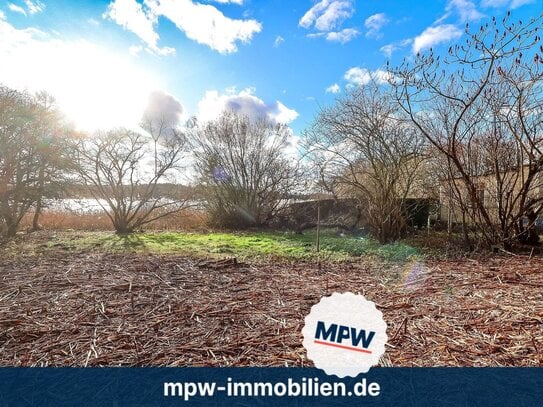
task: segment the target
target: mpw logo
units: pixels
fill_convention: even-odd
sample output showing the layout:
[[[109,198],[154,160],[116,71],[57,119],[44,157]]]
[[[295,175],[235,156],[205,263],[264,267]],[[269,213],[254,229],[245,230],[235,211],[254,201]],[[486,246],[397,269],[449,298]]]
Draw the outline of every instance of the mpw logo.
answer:
[[[318,321],[317,324],[314,343],[363,353],[371,354],[372,352],[368,349],[375,335],[375,331],[367,331],[363,329],[358,330],[357,328],[343,325],[330,324],[327,328],[324,321]]]
[[[376,307],[374,303],[365,299],[362,295],[347,292],[345,293],[335,293],[330,296],[324,297],[316,304],[311,307],[311,311],[305,318],[305,324],[302,330],[303,338],[303,345],[307,352],[307,358],[313,362],[315,367],[323,369],[328,375],[335,375],[341,378],[347,376],[355,377],[361,373],[365,373],[373,366],[379,363],[379,359],[385,353],[385,346],[388,338],[386,332],[387,326],[382,314]]]

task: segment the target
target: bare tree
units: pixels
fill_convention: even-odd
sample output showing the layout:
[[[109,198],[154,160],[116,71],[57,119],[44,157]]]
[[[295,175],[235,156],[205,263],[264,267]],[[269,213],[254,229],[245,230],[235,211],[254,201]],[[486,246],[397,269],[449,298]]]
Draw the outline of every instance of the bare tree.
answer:
[[[5,87],[0,87],[0,215],[2,234],[8,236],[14,236],[21,220],[30,207],[36,200],[37,196],[35,186],[37,181],[36,176],[38,165],[34,143],[30,143],[32,133],[31,128],[33,117],[33,104],[30,96]]]
[[[46,126],[49,130],[62,127],[60,117],[49,117],[46,121],[44,116],[40,98],[0,86],[0,233],[9,237],[15,235],[22,219],[33,205],[41,207],[44,198],[53,197],[58,191],[63,179],[62,168],[67,157],[65,145],[61,136],[58,132],[43,131]]]
[[[334,106],[322,109],[310,129],[306,131],[305,135],[309,156],[319,169],[322,185],[336,196],[350,197],[358,199],[364,223],[368,226],[373,236],[383,243],[399,238],[405,226],[405,206],[408,196],[414,193],[419,172],[424,158],[422,139],[407,120],[401,118],[398,114],[398,106],[384,88],[375,83],[371,83],[366,86],[353,90],[346,96],[337,100]]]
[[[158,151],[160,143],[165,140],[174,139],[178,136],[178,132],[177,128],[180,123],[180,116],[183,111],[182,105],[172,96],[161,91],[154,91],[149,96],[148,104],[145,110],[140,124],[141,128],[148,132],[153,141],[154,169],[155,175],[158,171]]]
[[[33,129],[37,142],[37,158],[39,162],[37,189],[38,195],[34,207],[34,214],[32,222],[32,230],[36,231],[41,228],[39,220],[47,198],[57,198],[64,189],[67,177],[73,167],[73,161],[69,155],[69,145],[74,129],[63,119],[63,115],[57,107],[54,97],[46,92],[39,92],[34,96],[35,102],[35,119]]]
[[[195,149],[195,168],[201,184],[205,188],[207,205],[213,223],[219,226],[230,227],[260,226],[268,224],[277,211],[285,204],[297,181],[296,174],[297,167],[295,161],[285,155],[290,132],[287,126],[274,123],[265,118],[252,120],[245,116],[232,111],[226,111],[217,119],[199,126],[196,131],[194,139]]]
[[[488,245],[500,243],[509,247],[516,238],[532,236],[533,222],[543,210],[543,197],[540,193],[543,160],[541,138],[543,127],[541,112],[543,76],[538,31],[541,27],[542,17],[523,23],[509,23],[509,14],[501,22],[495,19],[473,31],[466,27],[467,40],[462,44],[450,47],[447,57],[442,59],[431,51],[426,55],[418,55],[413,63],[407,61],[391,72],[397,99],[414,124],[442,157],[442,173],[446,182],[450,204],[458,207],[466,241],[471,247],[475,241]]]
[[[75,149],[78,160],[78,171],[92,195],[104,210],[118,233],[132,233],[148,223],[181,210],[188,206],[187,201],[161,196],[157,193],[159,184],[169,180],[175,182],[186,147],[186,138],[177,131],[168,140],[164,140],[154,149],[152,140],[147,136],[125,129],[116,129],[106,132],[102,132],[81,141]]]

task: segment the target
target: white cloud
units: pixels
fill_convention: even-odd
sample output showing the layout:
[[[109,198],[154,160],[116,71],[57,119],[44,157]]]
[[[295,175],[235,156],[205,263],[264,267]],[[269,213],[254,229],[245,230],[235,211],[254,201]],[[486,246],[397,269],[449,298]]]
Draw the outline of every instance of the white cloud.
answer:
[[[9,24],[4,18],[0,18],[0,73],[0,77],[5,85],[16,89],[33,91],[46,90],[56,98],[61,109],[82,129],[92,129],[122,125],[130,126],[138,123],[150,92],[160,87],[157,81],[147,72],[131,63],[129,57],[118,53],[114,53],[88,41],[70,41],[57,38],[34,28],[18,29]]]
[[[24,2],[26,6],[28,11],[31,15],[34,14],[41,12],[45,9],[45,4],[42,2],[38,0],[34,1],[30,0],[24,0]]]
[[[278,35],[275,39],[274,42],[274,47],[276,48],[278,47],[285,41],[283,37]]]
[[[166,55],[174,52],[174,48],[157,48],[159,36],[155,29],[159,17],[164,17],[174,23],[179,30],[183,31],[188,38],[222,53],[231,53],[237,51],[237,42],[248,43],[254,34],[261,31],[262,25],[256,20],[242,20],[228,18],[213,5],[196,3],[191,0],[144,0],[143,6],[135,0],[114,0],[109,5],[104,17],[108,17],[124,28],[134,33],[145,42],[150,50],[161,55]],[[242,4],[242,1],[221,1],[231,3]]]
[[[482,7],[489,7],[498,8],[505,7],[509,9],[515,9],[527,4],[535,3],[535,0],[484,0],[480,3]]]
[[[536,1],[534,0],[513,0],[510,5],[509,8],[511,9],[515,9],[524,5],[533,3]]]
[[[143,113],[142,117],[143,127],[149,132],[149,125],[158,136],[158,131],[160,131],[163,137],[171,137],[174,133],[174,129],[180,124],[184,110],[182,105],[179,100],[172,95],[160,90],[155,90],[148,96],[148,103]]]
[[[143,49],[143,47],[139,45],[134,45],[129,47],[129,54],[137,58]]]
[[[167,47],[161,48],[157,46],[159,38],[158,34],[153,27],[156,22],[156,18],[147,14],[143,9],[142,5],[133,0],[116,0],[109,4],[107,11],[103,15],[104,18],[109,18],[125,29],[130,31],[137,35],[147,46],[151,51],[159,55],[167,55],[175,53],[175,49]]]
[[[371,71],[365,68],[353,67],[345,72],[344,78],[350,85],[359,86],[363,86],[373,81],[378,84],[385,84],[389,82],[392,77],[390,73],[384,70],[378,69],[374,71]]]
[[[234,4],[241,5],[243,4],[243,0],[210,0],[218,3],[227,4],[231,3]]]
[[[323,32],[319,32],[315,33],[311,33],[306,36],[309,38],[320,38],[325,37],[327,33]]]
[[[249,88],[236,93],[235,89],[228,89],[225,94],[221,94],[215,90],[207,91],[204,97],[198,104],[198,119],[203,122],[213,120],[226,110],[232,110],[243,114],[253,119],[261,117],[265,117],[274,122],[288,124],[298,117],[298,113],[294,110],[287,107],[279,101],[269,104],[265,103],[263,100],[254,95],[254,89]]]
[[[354,11],[351,3],[347,1],[333,1],[323,14],[318,17],[315,22],[315,27],[320,30],[324,31],[333,29],[343,22],[345,20],[349,18],[353,15]]]
[[[317,38],[322,37],[331,42],[347,43],[359,35],[359,31],[354,28],[341,28],[342,23],[354,14],[353,0],[321,0],[305,13],[303,17],[299,20],[299,25],[304,28],[309,29],[313,28],[316,31],[306,35],[310,38]]]
[[[394,52],[412,43],[413,39],[409,38],[401,41],[385,45],[380,48],[381,53],[388,58],[390,58]]]
[[[345,74],[343,78],[349,82],[349,83],[361,86],[369,83],[372,79],[370,71],[365,68],[353,67],[348,70]]]
[[[313,26],[320,31],[331,31],[340,26],[343,22],[354,14],[354,8],[351,0],[322,0],[321,1],[308,10],[300,20],[299,25],[307,29],[311,28]]]
[[[365,20],[364,24],[367,30],[365,37],[378,39],[382,37],[381,28],[387,24],[391,21],[386,17],[385,13],[379,13],[373,15],[369,17]]]
[[[327,88],[326,89],[326,93],[339,94],[341,90],[339,85],[336,83],[335,83]]]
[[[510,3],[511,0],[482,0],[481,2],[481,6],[484,7],[494,7],[498,8],[499,7],[503,7]]]
[[[26,9],[20,6],[13,3],[8,3],[8,7],[10,11],[21,14],[27,17],[27,11],[31,15],[41,12],[45,9],[45,4],[40,1],[24,0],[24,2]]]
[[[444,24],[442,25],[434,26],[426,28],[424,31],[413,40],[413,52],[416,54],[422,50],[430,48],[436,45],[456,39],[462,36],[462,31],[457,26],[450,24]]]
[[[481,19],[486,16],[484,14],[478,11],[474,3],[470,0],[449,0],[449,1],[446,7],[446,12],[456,11],[460,17],[462,22],[467,22]]]
[[[21,7],[12,3],[8,3],[8,6],[9,10],[13,12],[22,14],[22,15],[26,16],[27,14],[24,8]]]
[[[175,24],[179,30],[183,31],[188,38],[205,45],[221,53],[231,53],[237,51],[237,42],[248,43],[254,34],[262,31],[262,26],[257,20],[241,20],[228,18],[223,13],[213,6],[205,4],[194,3],[192,0],[145,0],[152,13],[158,16],[164,16]]]
[[[144,116],[152,120],[163,120],[171,125],[176,126],[179,122],[183,111],[183,107],[177,98],[170,94],[160,90],[155,90],[149,95],[147,107],[144,112]]]
[[[101,25],[100,21],[97,20],[93,18],[89,18],[88,20],[87,18],[87,23],[96,27],[99,27]]]
[[[380,50],[383,54],[385,56],[389,58],[392,56],[393,52],[394,52],[400,48],[394,44],[388,44],[386,45],[381,47]]]
[[[326,38],[328,41],[335,42],[339,42],[343,44],[348,42],[355,38],[359,35],[359,31],[355,29],[351,28],[347,28],[335,33],[334,31],[326,33]]]

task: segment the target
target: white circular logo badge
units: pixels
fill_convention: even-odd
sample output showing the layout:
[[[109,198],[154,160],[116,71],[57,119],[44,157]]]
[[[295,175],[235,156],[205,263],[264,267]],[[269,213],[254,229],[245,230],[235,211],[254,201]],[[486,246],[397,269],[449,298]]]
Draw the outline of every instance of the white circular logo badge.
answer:
[[[302,331],[304,337],[303,344],[307,352],[308,358],[313,361],[316,367],[322,369],[329,375],[335,374],[340,378],[348,376],[355,377],[359,374],[368,372],[371,367],[377,364],[380,358],[385,353],[385,345],[388,339],[386,332],[387,326],[380,311],[376,308],[374,303],[365,299],[362,295],[356,295],[352,293],[335,293],[331,296],[322,298],[320,302],[312,307],[310,312],[305,319],[305,325]]]

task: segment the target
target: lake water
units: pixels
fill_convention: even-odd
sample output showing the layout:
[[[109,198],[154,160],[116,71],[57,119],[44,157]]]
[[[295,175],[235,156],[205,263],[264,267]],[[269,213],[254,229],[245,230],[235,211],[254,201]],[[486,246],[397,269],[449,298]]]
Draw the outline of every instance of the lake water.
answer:
[[[63,212],[64,211],[68,212],[83,213],[94,213],[103,212],[103,208],[99,205],[101,204],[107,208],[107,202],[102,199],[99,200],[91,198],[83,198],[79,199],[71,198],[64,199],[54,200],[47,202],[47,208],[50,210]]]
[[[103,211],[102,206],[109,208],[105,199],[84,198],[64,198],[66,199],[51,200],[45,203],[48,210],[60,212],[82,213],[102,213]],[[203,202],[197,201],[189,201],[188,204],[193,207],[198,208],[203,208]]]

